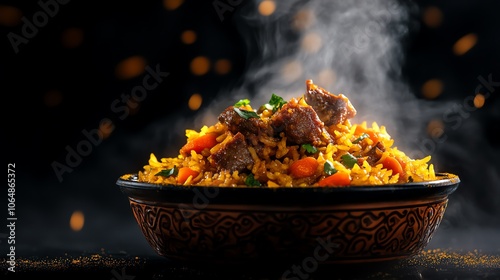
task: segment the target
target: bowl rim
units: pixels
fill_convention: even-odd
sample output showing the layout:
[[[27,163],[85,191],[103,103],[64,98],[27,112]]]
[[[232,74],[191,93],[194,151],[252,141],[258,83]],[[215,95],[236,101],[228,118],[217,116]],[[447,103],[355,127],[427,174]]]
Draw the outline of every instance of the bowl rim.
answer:
[[[358,202],[362,203],[401,200],[433,200],[445,198],[456,190],[460,182],[459,176],[451,173],[436,173],[438,179],[430,181],[369,186],[365,185],[344,187],[321,187],[317,186],[303,187],[248,187],[244,186],[232,187],[208,186],[184,186],[142,182],[137,181],[137,174],[130,174],[132,179],[124,179],[120,176],[115,183],[129,199],[140,201],[178,203],[195,203],[195,199],[204,199],[216,204],[228,204],[293,205],[310,205],[311,201],[319,204],[344,203]]]
[[[165,190],[169,189],[182,191],[186,191],[195,188],[242,189],[255,189],[279,191],[285,190],[289,192],[294,190],[305,191],[309,190],[313,191],[317,191],[319,190],[327,192],[334,191],[334,192],[371,191],[391,191],[399,189],[437,187],[460,183],[460,179],[457,174],[441,172],[436,174],[437,179],[427,181],[404,183],[399,183],[376,185],[359,185],[343,187],[341,186],[305,186],[307,187],[299,186],[286,187],[282,186],[277,187],[257,186],[205,186],[183,185],[164,184],[158,183],[139,182],[137,179],[137,174],[135,173],[130,174],[132,179],[123,179],[121,176],[117,179],[116,184],[123,187],[148,190],[153,188],[161,190]]]

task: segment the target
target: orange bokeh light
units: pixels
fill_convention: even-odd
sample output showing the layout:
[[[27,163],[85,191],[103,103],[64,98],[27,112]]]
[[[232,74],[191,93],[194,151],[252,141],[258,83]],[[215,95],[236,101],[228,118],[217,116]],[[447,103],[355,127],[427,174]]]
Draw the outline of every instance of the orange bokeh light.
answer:
[[[192,44],[196,41],[197,37],[197,35],[194,31],[190,30],[185,30],[181,35],[181,41],[185,44]]]
[[[422,90],[422,95],[427,99],[434,99],[438,97],[442,92],[444,87],[442,81],[438,79],[432,79],[427,81],[422,85],[421,92]]]
[[[469,51],[470,49],[476,45],[478,39],[476,34],[472,33],[470,33],[460,38],[453,46],[453,50],[454,54],[459,55],[463,55]]]
[[[23,15],[21,10],[15,7],[11,6],[4,5],[0,5],[0,25],[7,26],[11,27],[16,26],[21,23],[21,19]]]
[[[216,74],[224,75],[230,72],[232,67],[231,61],[230,61],[227,59],[220,59],[215,62],[215,66],[214,66]]]
[[[269,16],[275,12],[276,6],[275,2],[270,0],[264,0],[259,4],[258,9],[259,13],[264,16]]]
[[[194,74],[200,76],[205,74],[209,71],[210,65],[210,61],[207,57],[201,56],[197,56],[199,57],[196,57],[192,60],[190,65],[191,71]]]
[[[476,94],[473,101],[475,107],[477,108],[481,108],[483,107],[485,103],[485,99],[486,99],[484,95],[480,93]]]
[[[146,65],[146,61],[144,57],[140,56],[132,56],[130,57],[125,59],[120,62],[116,67],[115,73],[118,78],[121,79],[128,79],[136,77],[142,74],[145,70]]]
[[[63,31],[61,38],[62,45],[67,48],[74,48],[80,46],[83,41],[83,30],[79,28],[67,28],[67,29]]]
[[[178,8],[182,5],[184,1],[182,0],[164,0],[163,3],[165,9],[170,10],[174,10]]]
[[[192,110],[194,111],[198,110],[201,106],[202,102],[202,97],[200,94],[196,93],[194,93],[189,99],[188,103],[188,107]]]
[[[79,231],[83,228],[84,224],[84,216],[83,212],[77,210],[73,212],[70,218],[70,228],[74,231]]]
[[[443,14],[442,13],[440,9],[434,6],[431,6],[424,9],[422,16],[422,20],[426,26],[433,28],[439,27],[442,23]]]

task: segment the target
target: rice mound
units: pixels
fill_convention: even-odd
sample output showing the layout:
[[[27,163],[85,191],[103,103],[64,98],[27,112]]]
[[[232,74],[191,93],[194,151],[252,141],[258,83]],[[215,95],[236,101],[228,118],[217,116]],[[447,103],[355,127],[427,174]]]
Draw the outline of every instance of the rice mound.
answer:
[[[216,144],[199,152],[191,150],[186,154],[179,153],[176,157],[165,157],[159,158],[151,152],[148,163],[137,174],[138,181],[143,182],[166,185],[238,187],[245,186],[256,186],[249,183],[248,179],[263,187],[297,187],[326,186],[317,183],[332,175],[327,172],[326,164],[336,173],[343,174],[349,178],[349,182],[340,185],[328,183],[327,187],[370,186],[435,180],[436,176],[430,155],[420,159],[412,159],[394,145],[394,141],[389,134],[385,127],[374,122],[369,125],[365,122],[352,124],[350,120],[346,120],[341,123],[331,125],[326,128],[333,141],[320,145],[315,145],[316,151],[309,151],[301,145],[287,143],[287,136],[283,131],[275,138],[258,135],[258,141],[262,150],[258,153],[253,145],[248,144],[248,150],[254,162],[243,171],[222,169],[215,169],[209,158],[233,138],[234,134],[229,130],[227,125],[220,121],[210,126],[206,125],[199,130],[186,129],[186,144],[198,138],[211,133],[216,135]],[[317,168],[311,176],[299,177],[294,175],[290,168],[293,163],[307,157],[313,157],[317,162]],[[376,162],[370,164],[368,160],[363,160],[377,144],[375,141],[380,143],[385,149],[379,154]],[[258,114],[261,120],[267,121],[273,114],[272,110],[265,109]],[[192,173],[180,181],[177,171],[187,166]],[[396,159],[401,169],[399,173],[388,165],[388,158]],[[309,106],[302,96],[288,100],[303,106]],[[354,164],[346,165],[343,155],[352,155],[355,160]],[[259,112],[247,104],[242,107],[247,111]],[[132,174],[125,174],[122,178],[128,179]],[[167,175],[164,171],[171,171]]]

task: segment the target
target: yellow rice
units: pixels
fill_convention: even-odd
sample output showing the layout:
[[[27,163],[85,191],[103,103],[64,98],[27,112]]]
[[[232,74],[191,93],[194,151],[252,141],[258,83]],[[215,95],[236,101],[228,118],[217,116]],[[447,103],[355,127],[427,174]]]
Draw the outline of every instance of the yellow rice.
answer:
[[[382,162],[387,157],[395,157],[404,163],[404,171],[407,175],[410,182],[418,182],[436,179],[434,168],[430,161],[432,156],[427,156],[421,159],[412,159],[394,145],[394,141],[388,133],[385,127],[373,122],[370,126],[365,122],[353,125],[349,119],[344,122],[327,128],[335,142],[318,148],[318,152],[313,155],[319,163],[317,174],[322,174],[325,161],[330,161],[338,172],[349,173],[351,180],[350,186],[364,185],[375,186],[379,185],[401,183],[399,174],[393,174],[392,170],[384,168]],[[214,132],[218,134],[217,140],[218,144],[209,150],[205,150],[199,154],[192,150],[188,156],[178,155],[174,157],[159,157],[151,152],[148,163],[138,173],[138,180],[142,182],[177,185],[175,176],[168,177],[157,175],[160,171],[175,168],[188,167],[200,173],[197,177],[190,176],[182,185],[191,186],[225,186],[229,187],[246,186],[245,181],[250,172],[243,172],[222,170],[218,172],[209,171],[210,163],[207,157],[222,147],[232,136],[225,124],[218,122],[209,126],[204,126],[198,131],[190,129],[186,130],[186,143],[200,136]],[[267,180],[261,185],[269,187],[303,187],[315,185],[306,180],[294,178],[289,171],[290,165],[295,161],[311,155],[298,145],[287,145],[286,136],[281,132],[279,141],[260,136],[259,141],[264,144],[264,157],[260,158],[253,147],[249,145],[248,149],[254,161],[250,169],[257,180],[260,174],[266,174]],[[352,168],[348,168],[341,163],[340,157],[347,152],[353,154],[364,155],[375,143],[369,138],[364,139],[364,150],[361,144],[352,144],[361,135],[355,131],[374,132],[385,149],[379,161],[372,165],[364,160],[361,165],[355,164]],[[259,115],[263,118],[269,117],[270,113],[266,110]],[[327,175],[319,175],[320,180]],[[246,109],[253,110],[248,105]],[[124,175],[124,179],[131,175]],[[302,98],[299,102],[305,102]]]

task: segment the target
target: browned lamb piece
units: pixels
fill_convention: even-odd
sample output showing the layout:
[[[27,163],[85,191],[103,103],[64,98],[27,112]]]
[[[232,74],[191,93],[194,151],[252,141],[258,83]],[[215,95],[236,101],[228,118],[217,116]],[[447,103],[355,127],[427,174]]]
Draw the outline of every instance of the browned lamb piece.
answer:
[[[366,159],[371,166],[373,166],[379,161],[382,156],[383,152],[385,151],[385,147],[384,146],[381,142],[377,142],[366,154],[367,155],[367,159]]]
[[[274,131],[274,134],[277,135],[284,130],[288,142],[296,144],[305,144],[320,145],[332,142],[331,137],[326,130],[323,123],[319,118],[314,109],[310,106],[306,106],[300,105],[294,98],[288,102],[278,111],[271,117],[270,124]]]
[[[246,168],[254,163],[253,159],[249,151],[248,152],[248,147],[243,134],[238,132],[226,144],[217,151],[210,156],[209,160],[214,167],[219,171],[225,169],[223,170],[236,171],[241,171],[246,169]]]
[[[244,134],[244,135],[249,134],[258,134],[261,129],[266,127],[264,123],[258,118],[250,118],[246,119],[242,117],[235,111],[233,106],[229,106],[219,115],[218,120],[222,123],[226,124],[229,130],[234,134],[240,132]]]
[[[355,116],[357,112],[347,97],[342,94],[335,95],[320,87],[314,84],[312,80],[306,80],[306,88],[305,99],[308,104],[311,105],[318,115],[320,120],[324,122],[325,126],[342,123],[346,120]]]

